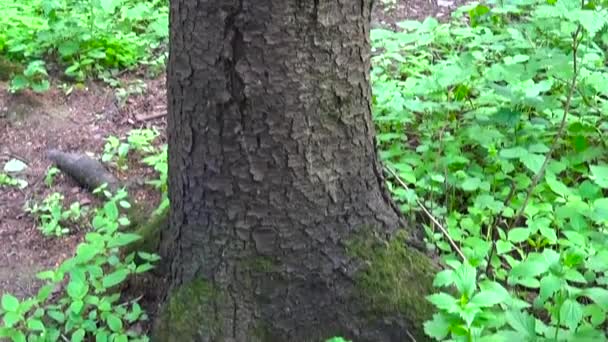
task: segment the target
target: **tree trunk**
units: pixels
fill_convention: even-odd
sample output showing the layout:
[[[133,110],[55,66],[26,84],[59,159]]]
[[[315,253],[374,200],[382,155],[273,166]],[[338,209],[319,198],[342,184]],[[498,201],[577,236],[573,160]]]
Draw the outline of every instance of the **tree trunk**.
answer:
[[[161,235],[161,254],[170,264],[170,292],[156,326],[154,341],[320,341],[338,334],[359,341],[405,341],[410,336],[424,341],[419,324],[429,313],[423,297],[428,291],[432,271],[425,256],[400,242],[389,252],[368,253],[375,245],[368,243],[373,235],[385,238],[404,225],[384,186],[384,179],[376,154],[371,113],[369,28],[372,0],[171,0],[171,42],[168,74],[170,194],[171,202],[170,228]],[[399,264],[389,266],[378,264],[394,257]],[[391,289],[397,283],[402,289]]]

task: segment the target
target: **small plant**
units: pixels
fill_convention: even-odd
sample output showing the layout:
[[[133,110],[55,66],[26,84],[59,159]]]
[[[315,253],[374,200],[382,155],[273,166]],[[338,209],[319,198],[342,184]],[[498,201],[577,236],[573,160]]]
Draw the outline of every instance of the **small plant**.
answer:
[[[28,183],[26,181],[16,178],[12,177],[6,173],[0,172],[0,188],[5,187],[13,187],[22,188],[26,187]]]
[[[352,342],[348,340],[347,340],[342,337],[333,337],[329,339],[324,342]]]
[[[148,154],[154,152],[154,148],[151,143],[159,136],[159,132],[155,129],[135,129],[130,131],[127,138],[127,142],[133,150]]]
[[[69,208],[65,209],[63,205],[64,197],[61,193],[55,192],[46,197],[41,204],[34,203],[33,205],[27,207],[26,211],[38,218],[40,224],[38,228],[44,236],[54,236],[59,237],[67,234],[71,231],[65,224],[76,223],[83,215],[83,208],[81,207],[79,202],[72,203]]]
[[[152,0],[148,1],[130,0],[108,1],[74,0],[2,0],[0,4],[0,11],[3,15],[0,19],[0,54],[6,55],[11,61],[16,61],[28,66],[25,72],[13,78],[12,87],[13,92],[30,87],[39,92],[48,89],[48,83],[42,60],[51,60],[64,67],[64,74],[79,82],[91,76],[95,77],[110,71],[132,69],[139,65],[155,65],[157,59],[155,52],[159,45],[167,41],[168,35],[168,8],[166,0]],[[12,76],[16,72],[9,71],[4,73]]]
[[[56,167],[50,167],[47,171],[44,180],[45,185],[50,188],[51,187],[53,186],[56,176],[60,173],[60,170]]]
[[[10,92],[17,92],[26,89],[31,89],[37,92],[44,92],[48,90],[50,86],[48,79],[48,74],[45,66],[45,62],[41,60],[36,60],[29,63],[21,75],[16,76],[11,80],[10,87]]]
[[[106,138],[106,143],[104,146],[104,151],[102,157],[102,161],[108,163],[113,163],[120,169],[127,169],[127,157],[130,149],[130,145],[125,142],[121,142],[119,138],[115,136],[110,136]]]
[[[150,155],[141,160],[143,163],[151,167],[159,174],[159,178],[154,180],[146,182],[151,185],[160,190],[162,195],[166,196],[168,190],[167,187],[168,172],[167,155],[167,145],[163,145],[161,151],[155,154]]]
[[[35,297],[20,301],[11,294],[4,294],[1,301],[0,316],[2,323],[0,327],[0,338],[8,338],[14,341],[56,341],[60,340],[83,341],[87,340],[106,341],[149,341],[147,337],[132,327],[149,318],[137,301],[122,300],[121,293],[116,290],[130,275],[139,274],[149,271],[159,259],[157,255],[140,252],[122,256],[120,249],[139,239],[139,235],[120,232],[118,228],[126,223],[118,213],[117,203],[128,207],[125,191],[113,195],[100,188],[100,191],[110,198],[103,208],[98,210],[92,223],[97,231],[86,234],[84,242],[77,247],[74,257],[66,260],[56,269],[39,273],[38,277],[45,282]],[[57,293],[53,293],[56,288],[63,289]]]
[[[109,136],[106,140],[102,157],[102,161],[108,163],[112,163],[120,169],[127,169],[128,156],[131,151],[138,152],[142,154],[153,154],[156,150],[152,143],[159,135],[158,131],[154,129],[134,129],[129,132],[126,139],[121,139],[115,136]]]

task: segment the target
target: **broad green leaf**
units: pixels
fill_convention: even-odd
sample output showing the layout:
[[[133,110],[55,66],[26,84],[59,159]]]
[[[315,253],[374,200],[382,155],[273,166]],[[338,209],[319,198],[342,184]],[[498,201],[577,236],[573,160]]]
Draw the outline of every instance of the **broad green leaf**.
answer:
[[[583,310],[581,304],[574,300],[570,299],[566,299],[562,304],[560,308],[560,318],[565,325],[571,330],[575,330],[581,321],[583,316]]]
[[[444,270],[437,273],[434,279],[433,284],[434,287],[440,287],[447,286],[451,285],[454,281],[454,275],[453,271],[448,269],[449,270]]]
[[[535,337],[536,335],[535,326],[536,328],[536,323],[534,317],[524,312],[511,310],[506,312],[506,319],[508,324],[516,331],[522,334],[527,337]]]
[[[543,155],[531,153],[527,153],[527,154],[521,157],[520,156],[520,161],[531,171],[535,174],[537,174],[540,170],[544,162],[545,158],[545,156]]]
[[[468,298],[471,298],[476,288],[476,278],[477,274],[476,269],[472,266],[465,262],[461,266],[454,270],[454,284],[458,290],[460,295],[464,295]]]
[[[608,188],[608,165],[603,164],[601,165],[591,165],[589,166],[591,175],[590,178],[598,185],[603,188]]]
[[[37,319],[28,319],[27,324],[28,329],[35,331],[44,331],[45,329],[45,327],[41,320]]]
[[[17,312],[19,308],[19,300],[14,296],[9,293],[4,293],[1,300],[2,308],[2,309],[8,312]]]
[[[72,333],[71,338],[71,342],[80,342],[84,340],[85,334],[85,330],[81,328]]]
[[[608,290],[604,288],[594,287],[590,288],[585,288],[580,294],[589,298],[603,309],[608,311]]]
[[[448,335],[450,331],[450,322],[446,319],[442,313],[434,314],[432,320],[426,321],[424,324],[424,330],[427,335],[440,341],[445,339]]]
[[[559,278],[552,274],[548,274],[540,279],[540,290],[539,297],[543,302],[550,297],[559,290],[564,282]]]
[[[442,310],[449,311],[453,310],[457,306],[457,302],[455,298],[448,294],[442,292],[427,296],[426,299],[436,306],[438,308]]]
[[[119,332],[121,331],[123,327],[122,320],[117,316],[113,314],[109,314],[106,319],[108,326],[111,330],[115,332]]]
[[[113,236],[111,240],[107,243],[109,248],[120,247],[128,245],[142,238],[141,237],[141,236],[137,234],[129,233],[117,233],[117,234]]]
[[[508,231],[508,240],[514,243],[519,243],[525,241],[529,238],[530,234],[531,233],[529,228],[514,228]]]
[[[490,307],[494,305],[498,304],[504,301],[507,298],[499,295],[495,292],[491,291],[481,291],[474,295],[470,302],[478,306],[483,307]]]
[[[469,192],[477,190],[480,187],[481,183],[481,179],[480,179],[476,177],[470,177],[465,180],[461,185],[462,189],[465,191]]]
[[[120,269],[116,271],[105,276],[104,277],[102,281],[103,285],[105,288],[109,288],[121,283],[126,279],[130,272],[126,269]]]

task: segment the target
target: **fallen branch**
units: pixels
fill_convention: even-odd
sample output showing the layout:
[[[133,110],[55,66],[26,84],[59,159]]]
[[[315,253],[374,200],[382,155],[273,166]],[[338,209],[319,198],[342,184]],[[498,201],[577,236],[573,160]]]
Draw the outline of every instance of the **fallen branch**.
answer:
[[[58,150],[50,150],[46,156],[62,171],[76,180],[82,187],[93,190],[107,183],[108,189],[113,193],[120,188],[120,181],[111,173],[98,161],[88,156],[83,154],[62,152]]]
[[[135,116],[135,120],[139,122],[143,122],[152,120],[156,119],[161,118],[167,115],[166,111],[161,113],[157,113],[146,116]]]

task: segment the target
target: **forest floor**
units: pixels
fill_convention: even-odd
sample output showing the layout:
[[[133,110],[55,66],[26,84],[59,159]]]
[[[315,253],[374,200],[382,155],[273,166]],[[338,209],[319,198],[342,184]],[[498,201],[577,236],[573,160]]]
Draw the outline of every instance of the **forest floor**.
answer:
[[[145,85],[121,103],[116,95],[116,90],[100,82],[89,82],[83,87],[74,86],[70,93],[56,86],[44,94],[28,92],[9,94],[6,83],[0,82],[0,166],[13,159],[23,161],[28,167],[17,176],[27,181],[27,187],[20,189],[13,187],[0,187],[0,294],[8,292],[22,298],[34,294],[39,284],[35,277],[38,272],[55,267],[71,254],[86,232],[75,227],[71,233],[61,238],[46,238],[38,231],[35,219],[24,210],[25,205],[33,201],[39,202],[51,193],[57,192],[63,194],[67,205],[76,201],[86,206],[95,204],[96,200],[87,190],[80,188],[76,182],[66,176],[59,175],[51,187],[45,185],[44,178],[51,164],[46,156],[48,150],[53,149],[87,154],[98,157],[103,152],[106,136],[124,137],[126,133],[135,128],[154,127],[162,131],[165,125],[165,74],[152,79],[136,73],[123,77],[122,83],[127,84],[142,80]],[[387,5],[388,1],[377,0],[372,23],[374,27],[384,26],[394,28],[396,22],[408,19],[423,19],[428,16],[445,19],[461,0],[411,1],[398,0],[395,4]],[[142,185],[131,190],[132,201],[153,207],[158,198],[154,189]],[[151,171],[143,168],[132,167],[125,173],[115,173],[120,179],[125,181],[134,177],[140,178]],[[54,85],[62,83],[57,80]]]

